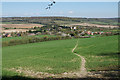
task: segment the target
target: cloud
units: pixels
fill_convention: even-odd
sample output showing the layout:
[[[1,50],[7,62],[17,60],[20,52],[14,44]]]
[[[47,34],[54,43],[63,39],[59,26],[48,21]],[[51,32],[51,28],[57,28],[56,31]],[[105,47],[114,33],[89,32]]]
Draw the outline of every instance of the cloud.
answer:
[[[75,13],[72,11],[67,12],[70,14]]]

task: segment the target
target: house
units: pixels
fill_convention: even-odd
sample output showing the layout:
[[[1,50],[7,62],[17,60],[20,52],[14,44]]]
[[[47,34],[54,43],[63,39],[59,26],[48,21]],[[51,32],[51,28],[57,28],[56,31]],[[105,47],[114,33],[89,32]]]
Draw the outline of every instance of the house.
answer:
[[[2,35],[0,35],[0,38],[2,38]]]
[[[91,31],[87,31],[87,34],[90,35],[91,35]]]
[[[70,34],[61,33],[61,36],[65,37],[66,36],[72,37],[71,36]]]
[[[32,33],[28,34],[28,36],[34,36],[35,34],[36,33]]]
[[[94,35],[94,32],[91,32],[91,35]]]
[[[71,31],[73,29],[74,30],[78,29],[76,28],[78,27],[70,27]]]
[[[61,33],[61,36],[67,36],[67,34],[63,33]]]
[[[74,27],[74,31],[75,30],[78,28]]]
[[[6,37],[12,37],[11,34],[7,33],[2,36]]]
[[[50,35],[52,35],[52,32],[48,32],[50,31],[46,32]]]
[[[8,34],[7,37],[12,37],[11,34]]]

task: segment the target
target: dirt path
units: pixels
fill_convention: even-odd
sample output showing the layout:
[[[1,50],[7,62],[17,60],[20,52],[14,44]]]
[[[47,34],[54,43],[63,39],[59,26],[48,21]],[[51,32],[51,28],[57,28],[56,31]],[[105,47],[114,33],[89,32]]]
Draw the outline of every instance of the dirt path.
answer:
[[[78,78],[79,76],[83,77],[87,76],[87,71],[85,67],[85,65],[86,61],[84,57],[74,52],[75,48],[76,49],[78,45],[78,39],[75,46],[72,50],[72,52],[77,56],[81,58],[81,64],[80,69],[77,73]]]

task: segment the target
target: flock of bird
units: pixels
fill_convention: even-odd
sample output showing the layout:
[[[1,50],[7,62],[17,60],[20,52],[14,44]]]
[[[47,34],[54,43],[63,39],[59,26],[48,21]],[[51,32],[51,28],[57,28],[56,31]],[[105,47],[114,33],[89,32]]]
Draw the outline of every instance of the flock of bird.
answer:
[[[47,5],[49,6],[45,9],[50,9],[56,2],[54,0],[50,0],[53,2]]]

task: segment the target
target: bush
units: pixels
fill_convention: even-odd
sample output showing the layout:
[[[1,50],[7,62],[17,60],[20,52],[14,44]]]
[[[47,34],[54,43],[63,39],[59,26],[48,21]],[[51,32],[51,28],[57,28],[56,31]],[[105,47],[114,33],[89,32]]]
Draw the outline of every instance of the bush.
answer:
[[[3,47],[8,46],[9,42],[8,44],[8,41],[3,41],[2,44]]]
[[[39,37],[27,37],[23,39],[19,40],[14,40],[6,41],[2,42],[3,47],[6,46],[10,46],[24,44],[32,43],[41,42],[55,40],[59,40],[70,39],[72,38],[68,36],[64,37],[48,37],[46,36],[41,38]]]

